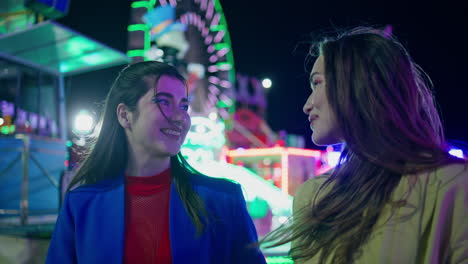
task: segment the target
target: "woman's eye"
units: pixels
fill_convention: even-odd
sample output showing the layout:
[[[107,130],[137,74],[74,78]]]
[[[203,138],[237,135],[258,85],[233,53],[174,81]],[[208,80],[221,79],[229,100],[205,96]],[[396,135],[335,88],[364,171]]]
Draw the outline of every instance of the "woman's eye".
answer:
[[[316,86],[322,83],[321,82],[320,80],[316,80],[312,82],[313,87],[314,86]]]
[[[181,107],[180,108],[185,111],[188,111],[189,107],[189,105],[181,105]]]
[[[165,105],[165,106],[169,105],[169,101],[165,99],[156,99],[153,101],[157,104]]]

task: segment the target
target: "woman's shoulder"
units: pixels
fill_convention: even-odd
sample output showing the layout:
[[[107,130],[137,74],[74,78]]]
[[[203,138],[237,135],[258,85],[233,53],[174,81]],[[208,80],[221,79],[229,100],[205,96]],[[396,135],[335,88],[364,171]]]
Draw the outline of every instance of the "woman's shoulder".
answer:
[[[301,185],[296,191],[294,198],[294,203],[293,207],[294,211],[298,210],[301,208],[310,204],[316,196],[320,189],[320,188],[326,181],[330,176],[332,172],[329,172],[316,176],[308,180]],[[321,194],[323,195],[323,191],[327,190],[321,190]]]
[[[124,182],[123,174],[112,178],[104,179],[98,181],[98,182],[91,184],[83,184],[72,188],[68,193],[73,195],[74,194],[94,193],[111,190],[119,186],[123,186]]]
[[[443,189],[450,189],[454,187],[459,188],[468,188],[468,163],[455,163],[443,166],[442,166],[430,172],[431,179],[430,181],[434,184],[438,186]]]

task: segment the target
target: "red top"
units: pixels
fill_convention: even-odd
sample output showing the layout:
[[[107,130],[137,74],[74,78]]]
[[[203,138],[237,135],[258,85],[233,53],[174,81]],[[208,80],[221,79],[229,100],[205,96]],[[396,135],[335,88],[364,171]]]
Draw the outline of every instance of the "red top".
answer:
[[[170,168],[159,174],[149,177],[142,177],[126,176],[126,183],[125,187],[126,191],[125,202],[125,232],[124,259],[123,263],[128,264],[132,263],[147,264],[172,264],[169,229],[169,215],[170,183],[171,181]]]

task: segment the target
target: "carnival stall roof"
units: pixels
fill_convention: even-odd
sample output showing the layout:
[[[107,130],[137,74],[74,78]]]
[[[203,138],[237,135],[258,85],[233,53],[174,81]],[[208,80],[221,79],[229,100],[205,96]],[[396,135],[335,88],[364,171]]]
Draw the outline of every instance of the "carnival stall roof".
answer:
[[[129,59],[125,54],[109,47],[53,21],[49,21],[40,23],[22,30],[0,36],[0,56],[16,62],[46,71],[55,75],[63,75],[65,76],[92,71],[128,63]]]

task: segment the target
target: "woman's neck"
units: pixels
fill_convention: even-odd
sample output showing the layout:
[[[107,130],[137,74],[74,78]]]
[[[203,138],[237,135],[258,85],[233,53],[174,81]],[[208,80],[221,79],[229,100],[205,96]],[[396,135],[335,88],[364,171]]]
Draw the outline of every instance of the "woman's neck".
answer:
[[[146,177],[156,175],[160,173],[169,168],[170,164],[170,157],[165,157],[157,158],[150,156],[136,157],[129,152],[129,157],[126,168],[126,174],[132,176]]]

